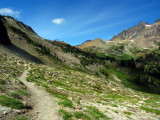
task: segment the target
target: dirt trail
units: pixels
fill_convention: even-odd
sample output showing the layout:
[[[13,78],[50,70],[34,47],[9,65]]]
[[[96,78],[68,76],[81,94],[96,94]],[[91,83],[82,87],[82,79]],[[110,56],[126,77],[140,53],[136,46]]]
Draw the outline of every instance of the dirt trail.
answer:
[[[26,81],[27,74],[28,70],[26,70],[19,78],[27,87],[31,96],[30,97],[30,102],[33,106],[32,105],[33,109],[31,111],[32,116],[33,116],[35,117],[30,119],[37,120],[62,120],[62,119],[58,114],[59,106],[53,101],[57,100],[55,99],[51,96],[41,87],[35,85],[34,83]]]

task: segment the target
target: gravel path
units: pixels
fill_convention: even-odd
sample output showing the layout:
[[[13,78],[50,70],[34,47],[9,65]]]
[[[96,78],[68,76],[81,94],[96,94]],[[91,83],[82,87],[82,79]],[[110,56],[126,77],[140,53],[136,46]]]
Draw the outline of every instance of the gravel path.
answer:
[[[32,104],[33,109],[31,111],[32,116],[33,116],[35,117],[30,119],[37,120],[62,120],[62,119],[58,113],[59,107],[55,101],[57,100],[55,99],[51,96],[51,95],[46,92],[44,88],[37,86],[33,83],[31,82],[26,81],[27,74],[28,70],[26,70],[19,78],[27,87],[31,96],[30,97],[30,104]]]

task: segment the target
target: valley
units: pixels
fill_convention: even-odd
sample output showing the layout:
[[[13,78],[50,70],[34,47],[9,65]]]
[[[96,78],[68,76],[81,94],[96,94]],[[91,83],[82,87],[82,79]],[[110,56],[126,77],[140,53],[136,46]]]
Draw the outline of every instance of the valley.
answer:
[[[0,40],[0,107],[0,119],[5,120],[55,120],[79,120],[105,120],[109,119],[114,120],[151,120],[160,120],[160,78],[159,74],[160,69],[159,58],[160,54],[159,43],[159,26],[160,22],[156,22],[152,25],[153,27],[145,29],[145,23],[140,23],[138,25],[125,31],[125,37],[123,32],[109,41],[106,41],[98,38],[92,41],[88,41],[78,46],[73,46],[61,41],[52,41],[42,38],[36,34],[32,28],[17,20],[12,17],[6,16],[0,16],[0,25],[1,29]],[[148,35],[147,39],[142,39],[141,44],[137,44],[138,40],[144,38],[144,34],[149,34],[149,32],[153,34]],[[120,40],[121,36],[123,36],[124,40]],[[130,41],[134,38],[135,42]],[[141,35],[141,38],[135,37]],[[146,46],[146,41],[148,42]]]

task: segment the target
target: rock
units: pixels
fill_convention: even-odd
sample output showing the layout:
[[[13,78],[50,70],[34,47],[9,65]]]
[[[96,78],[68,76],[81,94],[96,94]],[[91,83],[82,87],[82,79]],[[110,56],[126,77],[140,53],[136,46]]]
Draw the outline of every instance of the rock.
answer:
[[[112,91],[116,91],[115,87],[114,89],[113,87]]]
[[[69,100],[73,101],[73,98],[71,97],[69,97]]]
[[[144,101],[140,101],[137,103],[141,104],[145,104],[145,102]]]
[[[7,114],[7,111],[4,111],[3,113],[4,115]]]

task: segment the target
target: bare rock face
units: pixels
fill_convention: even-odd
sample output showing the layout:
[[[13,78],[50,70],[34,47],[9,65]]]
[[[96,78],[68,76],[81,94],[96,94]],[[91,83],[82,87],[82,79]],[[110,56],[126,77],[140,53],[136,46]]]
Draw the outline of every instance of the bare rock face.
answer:
[[[153,43],[156,41],[160,42],[160,19],[157,19],[155,23],[151,24],[145,23],[141,21],[139,24],[128,29],[123,31],[116,36],[115,36],[110,40],[113,41],[123,41],[121,40],[125,41],[127,40],[128,41],[134,41],[137,46],[142,47],[153,47],[157,46]]]
[[[5,22],[5,18],[0,15],[0,43],[7,45],[11,45],[10,39],[9,39],[8,35],[7,30],[3,22],[4,20]]]
[[[118,40],[133,39],[138,37],[145,29],[145,23],[141,21],[139,24],[128,29],[123,31],[116,36],[115,36],[111,39],[112,41],[117,40]]]

